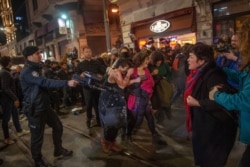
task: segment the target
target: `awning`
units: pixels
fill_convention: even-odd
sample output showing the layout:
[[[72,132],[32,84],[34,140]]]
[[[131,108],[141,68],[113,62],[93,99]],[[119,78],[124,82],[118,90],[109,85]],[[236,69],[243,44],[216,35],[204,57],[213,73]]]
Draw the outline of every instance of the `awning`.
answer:
[[[185,29],[190,29],[190,32],[195,32],[196,30],[195,12],[195,8],[193,7],[188,7],[190,8],[186,8],[178,10],[173,12],[167,13],[148,19],[147,19],[132,23],[131,26],[131,32],[135,34],[136,37],[149,36],[151,36],[155,34],[154,32],[150,31],[150,27],[152,24],[153,23],[158,20],[168,20],[166,21],[170,22],[170,27],[165,31],[160,34],[163,34],[168,33]]]

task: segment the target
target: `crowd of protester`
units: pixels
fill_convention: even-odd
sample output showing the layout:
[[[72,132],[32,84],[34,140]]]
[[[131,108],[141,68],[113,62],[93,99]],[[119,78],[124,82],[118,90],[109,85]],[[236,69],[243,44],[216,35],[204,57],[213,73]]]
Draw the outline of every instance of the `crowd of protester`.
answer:
[[[92,55],[92,48],[88,47],[81,48],[83,54],[72,57],[64,56],[60,62],[47,60],[42,65],[42,76],[48,79],[59,80],[71,80],[74,73],[85,79],[87,71],[93,74],[103,86],[113,90],[103,91],[86,84],[79,84],[74,87],[66,87],[49,88],[50,106],[53,111],[59,115],[68,114],[61,111],[63,107],[73,106],[80,101],[87,114],[86,124],[87,128],[100,125],[103,129],[103,136],[100,141],[104,153],[119,152],[123,149],[115,141],[120,132],[122,139],[132,141],[137,129],[142,123],[145,117],[152,136],[152,144],[163,146],[168,145],[157,132],[156,127],[165,128],[165,123],[168,119],[172,119],[171,109],[178,98],[183,97],[186,113],[187,140],[191,136],[193,148],[195,165],[202,167],[218,167],[225,166],[229,154],[234,144],[237,133],[237,122],[240,121],[241,129],[240,140],[248,145],[239,167],[250,165],[246,157],[249,156],[249,139],[244,138],[249,131],[243,121],[242,115],[249,117],[249,102],[244,91],[248,89],[247,82],[249,74],[249,34],[250,24],[248,19],[243,25],[244,32],[236,33],[231,37],[218,38],[212,46],[202,43],[191,44],[187,43],[182,46],[178,43],[172,49],[169,39],[159,38],[160,48],[156,47],[154,39],[150,38],[145,46],[140,49],[132,50],[124,46],[120,48],[112,48],[111,53],[103,53],[98,56]],[[0,60],[2,67],[0,72],[2,89],[1,104],[3,112],[2,121],[2,127],[4,132],[5,144],[11,144],[15,142],[9,138],[8,125],[11,115],[17,132],[23,134],[28,133],[20,127],[18,115],[22,113],[21,103],[23,99],[19,78],[21,69],[18,67],[14,72],[10,72],[11,60],[9,56],[2,56]],[[237,115],[242,118],[237,121]],[[214,87],[213,92],[210,91]]]

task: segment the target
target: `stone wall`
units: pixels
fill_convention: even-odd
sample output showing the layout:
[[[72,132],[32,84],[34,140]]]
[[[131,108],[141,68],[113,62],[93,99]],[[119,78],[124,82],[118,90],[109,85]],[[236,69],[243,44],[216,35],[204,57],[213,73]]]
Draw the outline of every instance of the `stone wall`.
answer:
[[[197,31],[197,42],[203,42],[207,44],[211,44],[212,42],[213,27],[212,26],[212,19],[211,6],[209,2],[205,0],[199,0],[195,2],[196,9],[196,13]]]

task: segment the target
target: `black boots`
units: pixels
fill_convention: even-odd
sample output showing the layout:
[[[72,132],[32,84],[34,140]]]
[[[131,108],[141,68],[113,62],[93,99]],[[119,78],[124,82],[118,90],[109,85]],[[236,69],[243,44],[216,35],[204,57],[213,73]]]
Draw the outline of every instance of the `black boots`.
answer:
[[[168,145],[166,141],[162,139],[160,135],[156,133],[152,135],[152,143],[156,145],[159,145],[164,146]]]
[[[46,163],[42,160],[37,160],[39,161],[35,161],[35,167],[56,167],[56,166],[49,164]]]
[[[35,162],[35,167],[49,167],[48,164],[47,164],[42,160],[38,160],[36,161]]]
[[[54,157],[58,159],[65,158],[63,157],[68,157],[73,155],[73,151],[65,149],[66,148],[61,148],[61,150],[58,150],[54,152]]]

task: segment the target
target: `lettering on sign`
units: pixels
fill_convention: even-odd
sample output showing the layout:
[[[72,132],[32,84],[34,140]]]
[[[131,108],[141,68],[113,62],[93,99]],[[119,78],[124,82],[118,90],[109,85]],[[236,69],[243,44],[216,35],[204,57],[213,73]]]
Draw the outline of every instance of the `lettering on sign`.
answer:
[[[150,29],[152,32],[159,33],[166,31],[170,26],[170,22],[165,20],[157,20],[159,21],[155,21],[155,22],[151,24]]]

